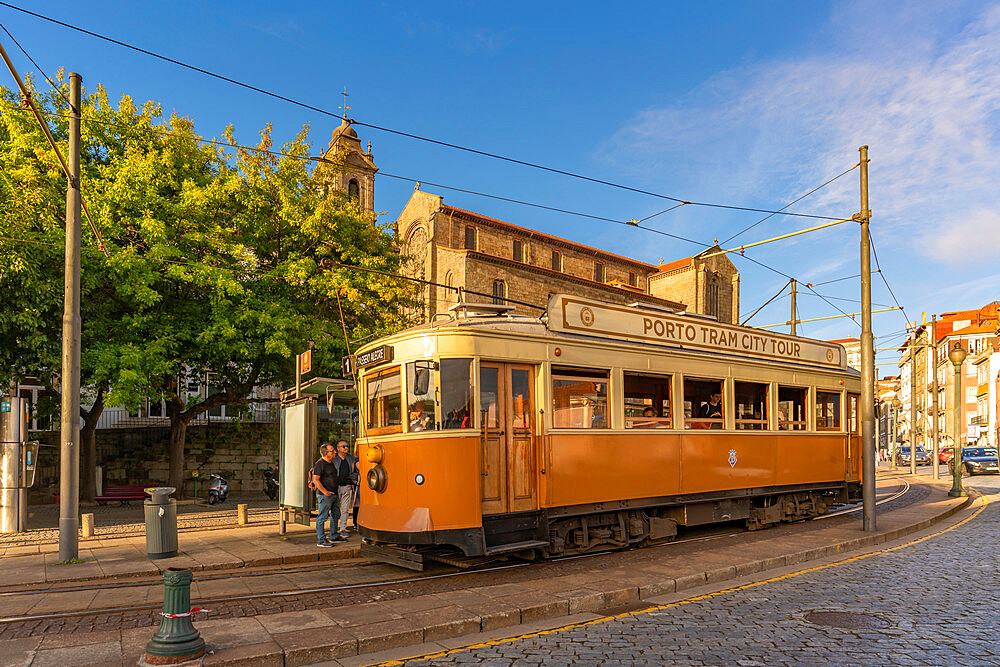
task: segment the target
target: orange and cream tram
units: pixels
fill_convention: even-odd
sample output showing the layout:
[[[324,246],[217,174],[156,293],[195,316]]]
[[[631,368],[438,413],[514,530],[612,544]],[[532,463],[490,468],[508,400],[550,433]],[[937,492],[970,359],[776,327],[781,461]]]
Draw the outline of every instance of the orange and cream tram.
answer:
[[[831,503],[853,501],[860,497],[861,452],[858,431],[859,372],[847,367],[845,350],[839,345],[637,306],[621,306],[565,295],[552,295],[544,318],[511,315],[506,307],[458,304],[450,317],[412,328],[360,348],[354,359],[359,378],[362,437],[358,440],[363,482],[359,521],[365,555],[420,570],[425,557],[558,556],[670,539],[679,527],[742,519],[750,529],[823,514]]]

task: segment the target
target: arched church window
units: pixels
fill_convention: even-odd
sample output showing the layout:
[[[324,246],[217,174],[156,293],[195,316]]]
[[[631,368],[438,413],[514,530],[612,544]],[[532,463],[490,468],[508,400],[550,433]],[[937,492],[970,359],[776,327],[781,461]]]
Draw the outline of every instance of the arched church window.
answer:
[[[358,182],[356,179],[351,179],[348,184],[348,194],[350,198],[357,200],[360,198],[360,190]]]
[[[706,310],[706,314],[711,315],[718,316],[718,308],[719,290],[718,277],[713,273],[709,278],[707,287]]]
[[[502,305],[506,302],[506,283],[502,280],[499,279],[494,281],[493,286],[493,304]]]

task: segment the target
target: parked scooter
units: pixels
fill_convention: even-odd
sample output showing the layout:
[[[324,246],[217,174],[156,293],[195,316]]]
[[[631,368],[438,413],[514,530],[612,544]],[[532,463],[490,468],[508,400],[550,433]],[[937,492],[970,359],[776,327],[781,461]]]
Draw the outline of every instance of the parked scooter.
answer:
[[[263,471],[264,483],[264,492],[267,498],[273,501],[277,499],[279,491],[279,479],[277,470],[277,466],[274,468],[268,468]]]
[[[209,476],[209,504],[212,505],[219,503],[225,502],[228,496],[229,486],[228,482],[221,474],[211,473]]]

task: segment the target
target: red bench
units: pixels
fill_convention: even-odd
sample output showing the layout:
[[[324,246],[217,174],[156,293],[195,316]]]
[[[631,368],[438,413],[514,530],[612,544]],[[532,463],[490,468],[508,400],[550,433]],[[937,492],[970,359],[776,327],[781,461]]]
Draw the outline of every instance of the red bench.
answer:
[[[141,501],[145,499],[146,495],[145,489],[152,485],[121,485],[117,486],[110,486],[105,489],[103,494],[94,498],[100,505],[104,505],[109,502],[119,502],[121,506],[130,506],[131,501]]]

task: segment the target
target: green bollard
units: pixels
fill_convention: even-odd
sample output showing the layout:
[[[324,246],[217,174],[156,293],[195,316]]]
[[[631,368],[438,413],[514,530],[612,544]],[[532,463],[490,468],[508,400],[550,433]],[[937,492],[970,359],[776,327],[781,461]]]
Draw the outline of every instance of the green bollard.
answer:
[[[145,662],[152,665],[169,665],[181,663],[199,658],[205,654],[205,642],[193,625],[190,614],[190,586],[193,576],[190,570],[185,568],[168,568],[164,573],[164,588],[163,619],[159,628],[146,647]],[[166,615],[181,615],[175,619]]]

